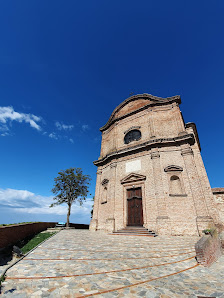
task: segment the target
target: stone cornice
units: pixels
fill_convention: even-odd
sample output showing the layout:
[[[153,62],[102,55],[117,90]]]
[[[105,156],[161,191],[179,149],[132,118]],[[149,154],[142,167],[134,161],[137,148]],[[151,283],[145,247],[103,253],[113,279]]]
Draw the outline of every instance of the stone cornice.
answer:
[[[125,100],[119,105],[117,106],[111,115],[108,121],[105,125],[100,128],[101,133],[102,132],[109,128],[112,124],[122,119],[132,115],[148,108],[154,106],[159,106],[166,105],[171,103],[176,102],[179,104],[181,103],[181,99],[179,95],[178,95],[171,97],[163,98],[151,95],[152,94],[139,94],[130,97]],[[115,114],[127,104],[130,102],[135,101],[140,99],[144,99],[149,100],[150,103],[138,109],[120,117],[116,118],[115,119]]]
[[[192,148],[182,148],[181,151],[181,155],[183,156],[190,155],[194,155]]]
[[[110,161],[126,155],[132,154],[137,152],[144,151],[148,150],[152,148],[159,148],[163,147],[174,146],[188,143],[192,146],[195,142],[195,139],[193,134],[185,134],[185,135],[172,138],[163,138],[153,139],[143,143],[134,146],[130,146],[126,148],[116,151],[114,151],[108,154],[102,158],[97,160],[93,162],[95,166],[100,166],[106,164]]]
[[[196,124],[194,122],[190,122],[186,124],[185,127],[187,128],[191,127],[193,130],[199,147],[200,152],[201,150],[201,148],[198,134]]]
[[[224,188],[212,188],[213,195],[214,194],[224,194]]]

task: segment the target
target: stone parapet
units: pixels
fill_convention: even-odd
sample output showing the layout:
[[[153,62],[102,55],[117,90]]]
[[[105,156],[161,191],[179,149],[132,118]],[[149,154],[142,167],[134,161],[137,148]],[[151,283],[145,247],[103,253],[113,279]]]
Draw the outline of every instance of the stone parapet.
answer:
[[[25,238],[38,233],[45,230],[49,228],[55,227],[56,223],[57,222],[39,222],[35,223],[21,224],[16,225],[4,226],[0,227],[0,249],[2,249],[8,246],[12,245],[21,240],[25,239]]]

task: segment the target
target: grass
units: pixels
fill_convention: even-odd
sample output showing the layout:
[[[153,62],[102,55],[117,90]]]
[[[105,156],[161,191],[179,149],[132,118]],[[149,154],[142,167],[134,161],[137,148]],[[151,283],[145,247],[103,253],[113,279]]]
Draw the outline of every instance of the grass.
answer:
[[[24,246],[21,249],[22,253],[25,254],[31,250],[42,242],[50,237],[55,234],[57,233],[55,232],[43,232],[45,233],[40,233],[35,236]]]
[[[1,275],[0,278],[0,289],[2,285],[2,282],[4,282],[6,277],[3,275]]]

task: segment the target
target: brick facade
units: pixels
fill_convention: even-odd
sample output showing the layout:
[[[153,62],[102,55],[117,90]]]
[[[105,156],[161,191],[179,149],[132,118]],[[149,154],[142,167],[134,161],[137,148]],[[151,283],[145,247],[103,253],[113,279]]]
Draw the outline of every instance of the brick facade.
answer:
[[[100,129],[102,133],[102,140],[100,158],[93,163],[98,167],[93,216],[90,226],[90,230],[98,230],[115,231],[124,228],[128,225],[128,210],[127,189],[141,187],[142,193],[142,202],[144,227],[154,231],[161,235],[201,235],[202,230],[220,223],[220,218],[200,152],[200,145],[196,127],[194,123],[185,124],[179,108],[181,101],[180,97],[161,98],[146,94],[131,96],[123,102],[115,109],[107,123]],[[128,133],[138,131],[141,135],[140,139],[132,139],[126,144],[124,139]]]

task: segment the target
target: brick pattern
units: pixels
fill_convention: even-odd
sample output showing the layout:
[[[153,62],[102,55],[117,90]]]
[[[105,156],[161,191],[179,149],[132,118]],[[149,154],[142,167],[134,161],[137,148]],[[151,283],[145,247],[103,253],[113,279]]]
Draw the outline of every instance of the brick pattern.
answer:
[[[119,118],[119,120],[111,123],[107,128],[102,130],[102,139],[100,160],[109,154],[118,151],[123,153],[116,157],[108,159],[105,163],[101,163],[98,167],[93,217],[90,226],[90,230],[99,230],[116,231],[126,227],[128,215],[127,206],[127,189],[133,187],[142,187],[142,198],[144,226],[160,235],[202,235],[202,230],[221,223],[220,215],[217,210],[217,205],[214,198],[200,152],[200,146],[195,125],[191,124],[185,125],[179,108],[178,101],[167,104],[158,104],[154,106],[145,106],[146,100],[140,99],[133,102],[129,102],[119,110],[119,115],[113,114],[114,119]],[[181,186],[182,193],[170,194],[171,188],[170,184],[171,174],[163,170],[170,165],[181,167],[182,171],[178,173]],[[131,173],[126,173],[126,163],[132,161],[140,161],[142,167],[132,170],[136,174],[145,175],[145,181],[134,180],[123,184],[120,182]],[[146,142],[153,141],[163,138],[173,138],[192,134],[196,142],[190,144],[187,138],[180,143],[168,143],[164,146],[158,144],[150,147],[144,147]],[[139,127],[141,134],[141,140],[133,141],[128,144],[124,144],[124,135],[133,127]],[[101,198],[103,190],[102,180],[108,179],[107,190],[107,203],[101,204]],[[130,147],[142,145],[143,149],[130,153]],[[140,110],[139,106],[148,107]],[[137,112],[133,113],[136,108]]]
[[[209,235],[206,235],[201,238],[196,244],[195,246],[196,256],[198,263],[204,266],[211,266],[221,255],[222,254],[221,243],[220,241],[217,233],[216,232],[213,236]]]
[[[224,224],[224,188],[213,188],[212,190],[213,192],[214,200],[216,208],[217,212],[218,210],[219,218],[221,223]]]

